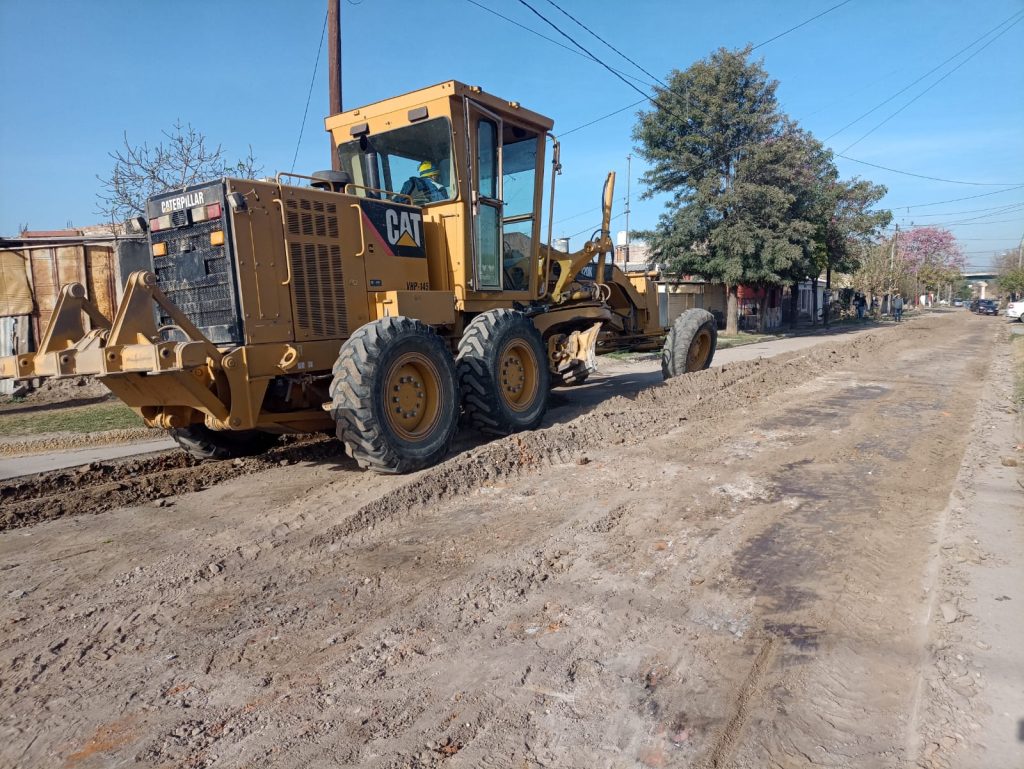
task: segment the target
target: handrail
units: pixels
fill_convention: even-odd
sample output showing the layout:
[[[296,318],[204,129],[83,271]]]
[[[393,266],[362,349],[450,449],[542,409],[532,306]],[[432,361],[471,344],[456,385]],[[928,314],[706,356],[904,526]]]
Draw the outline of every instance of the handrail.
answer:
[[[272,201],[278,205],[281,211],[282,233],[283,239],[285,246],[286,274],[286,280],[281,283],[282,286],[287,286],[291,284],[292,280],[292,269],[290,251],[290,244],[287,235],[287,225],[284,202],[279,198],[273,198]]]
[[[362,248],[354,257],[361,257],[365,255],[366,251],[366,242],[363,221],[363,215],[361,205],[354,203],[350,206],[357,210],[357,219],[359,226],[360,240]]]
[[[416,206],[411,195],[384,189],[370,187],[356,184],[351,182],[346,184],[344,189],[346,194],[355,194],[355,190],[363,190],[369,192],[379,193],[383,195],[390,196],[393,202],[401,202],[393,199],[396,197],[401,197],[407,199],[410,206]]]

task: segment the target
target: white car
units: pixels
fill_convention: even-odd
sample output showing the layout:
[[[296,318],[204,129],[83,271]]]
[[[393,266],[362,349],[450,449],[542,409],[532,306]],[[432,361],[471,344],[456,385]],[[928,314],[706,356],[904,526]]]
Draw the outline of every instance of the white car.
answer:
[[[1015,320],[1022,321],[1022,316],[1024,316],[1024,300],[1011,302],[1006,306],[1006,318]]]

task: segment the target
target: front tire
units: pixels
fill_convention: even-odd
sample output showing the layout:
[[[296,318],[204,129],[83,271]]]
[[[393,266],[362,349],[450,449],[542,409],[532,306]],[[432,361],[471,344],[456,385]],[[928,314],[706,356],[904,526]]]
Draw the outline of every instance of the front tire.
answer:
[[[502,435],[535,428],[539,425],[546,411],[550,387],[550,376],[545,349],[540,333],[529,319],[520,312],[506,309],[497,309],[480,314],[467,326],[459,344],[457,359],[458,376],[463,395],[463,408],[471,424],[483,432]]]
[[[662,372],[665,379],[708,368],[712,361],[717,343],[717,325],[714,317],[709,311],[693,308],[682,313],[674,322],[667,336],[662,353]]]
[[[389,474],[412,472],[437,463],[447,454],[458,424],[459,396],[454,363],[444,341],[422,322],[405,316],[379,319],[361,327],[342,345],[334,370],[330,392],[337,435],[348,453],[362,468]]]
[[[169,429],[169,434],[187,454],[200,461],[230,459],[263,453],[277,443],[277,435],[253,430],[239,431],[218,431],[212,430],[201,424],[192,424],[187,427]]]

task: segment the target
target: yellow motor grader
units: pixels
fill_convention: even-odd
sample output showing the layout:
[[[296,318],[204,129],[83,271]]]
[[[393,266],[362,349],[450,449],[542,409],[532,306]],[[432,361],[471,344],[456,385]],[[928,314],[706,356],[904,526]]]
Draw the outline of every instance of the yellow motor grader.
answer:
[[[580,384],[595,367],[599,351],[663,349],[665,377],[708,367],[715,350],[716,326],[709,312],[689,309],[668,330],[659,324],[657,292],[648,277],[627,275],[607,260],[613,249],[609,229],[614,173],[604,185],[602,227],[577,253],[565,254],[549,248],[559,150],[550,119],[474,87],[451,81],[328,117],[324,124],[334,139],[340,168],[308,176],[281,174],[270,180],[225,178],[155,196],[147,202],[147,215],[130,223],[135,231],[148,233],[153,270],[132,274],[113,319],[102,316],[79,283],[64,286],[37,352],[0,359],[0,376],[18,379],[94,375],[152,426],[168,429],[182,447],[198,458],[226,458],[265,450],[279,434],[333,430],[360,466],[382,472],[409,472],[435,463],[446,455],[461,418],[487,433],[504,434],[537,427],[545,413],[550,387]],[[550,146],[551,163],[547,237],[541,240],[545,156]]]

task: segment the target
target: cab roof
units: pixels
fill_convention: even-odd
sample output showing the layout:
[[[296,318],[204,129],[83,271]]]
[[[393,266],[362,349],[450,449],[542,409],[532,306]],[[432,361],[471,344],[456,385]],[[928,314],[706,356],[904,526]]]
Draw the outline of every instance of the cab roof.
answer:
[[[362,122],[384,114],[415,107],[446,97],[466,97],[501,116],[530,126],[544,132],[550,131],[554,124],[550,118],[522,107],[518,102],[505,100],[484,91],[478,86],[471,86],[452,79],[438,84],[375,102],[325,118],[325,127],[327,131]]]

